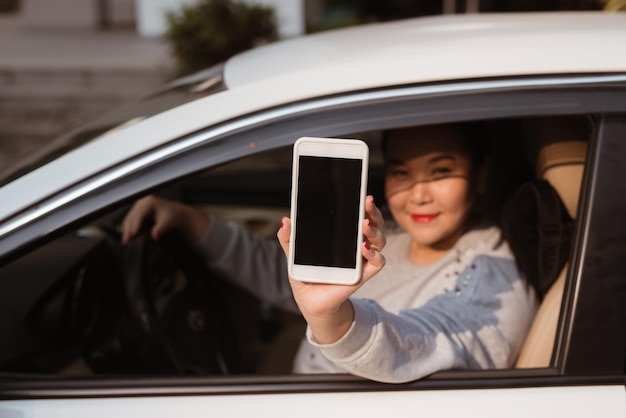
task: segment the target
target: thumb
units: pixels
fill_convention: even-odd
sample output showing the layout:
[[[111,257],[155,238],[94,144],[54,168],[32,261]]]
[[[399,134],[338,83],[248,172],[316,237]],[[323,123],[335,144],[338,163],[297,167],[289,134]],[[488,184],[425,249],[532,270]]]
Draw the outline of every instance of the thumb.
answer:
[[[278,230],[277,235],[278,240],[286,256],[288,256],[290,239],[291,227],[291,223],[289,217],[283,217],[281,221],[282,221],[281,228]]]
[[[156,216],[153,225],[151,229],[151,236],[153,240],[157,241],[166,233],[169,228],[168,221],[169,221],[166,217],[162,216]]]
[[[153,240],[158,241],[162,235],[162,233],[161,228],[157,225],[155,224],[151,230],[151,236]]]

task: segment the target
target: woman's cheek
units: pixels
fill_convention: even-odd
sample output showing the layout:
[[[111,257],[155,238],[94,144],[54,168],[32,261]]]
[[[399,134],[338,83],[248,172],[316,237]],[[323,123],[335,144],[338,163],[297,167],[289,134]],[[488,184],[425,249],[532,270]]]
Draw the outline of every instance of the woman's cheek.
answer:
[[[407,222],[406,209],[406,203],[408,194],[405,192],[399,192],[394,194],[387,197],[387,201],[388,207],[394,219],[398,224],[404,228],[406,228],[410,225]]]
[[[466,182],[453,182],[439,189],[436,198],[437,201],[441,207],[454,212],[461,210],[467,210],[466,208],[471,204],[470,200],[469,189]]]

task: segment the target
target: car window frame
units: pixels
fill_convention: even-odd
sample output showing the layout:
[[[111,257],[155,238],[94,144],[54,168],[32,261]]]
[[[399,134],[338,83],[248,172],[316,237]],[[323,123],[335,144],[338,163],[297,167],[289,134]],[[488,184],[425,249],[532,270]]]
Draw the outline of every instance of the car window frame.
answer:
[[[626,148],[623,143],[626,136],[626,114],[607,113],[600,117],[591,140],[582,184],[578,210],[579,218],[575,241],[578,245],[573,248],[566,284],[552,363],[561,373],[578,375],[623,374],[626,369],[626,308],[623,303],[626,298],[626,280],[618,273],[626,270],[626,242],[622,239],[626,234],[626,224],[614,222],[626,208],[626,194],[615,192],[615,186],[626,176],[626,172],[620,162],[626,160]],[[593,342],[604,339],[612,341],[610,345],[599,347]]]
[[[525,79],[523,85],[499,81],[461,82],[460,86],[474,85],[474,89],[452,88],[453,84],[397,87],[395,95],[379,95],[391,90],[358,93],[377,93],[373,99],[350,102],[347,95],[294,104],[295,111],[289,112],[284,108],[268,110],[278,113],[278,117],[266,118],[261,113],[238,119],[230,130],[227,123],[176,141],[191,140],[195,145],[169,153],[164,147],[153,151],[162,155],[141,168],[62,206],[32,223],[25,225],[0,242],[0,248],[14,248],[13,256],[19,255],[44,237],[50,239],[83,219],[86,213],[99,213],[110,206],[126,203],[138,195],[176,179],[194,174],[211,165],[216,165],[257,152],[288,145],[300,136],[324,136],[413,124],[442,123],[455,121],[574,114],[603,114],[611,112],[626,112],[626,83],[581,83],[579,78],[555,77]],[[164,387],[183,393],[229,393],[230,387],[244,384],[253,393],[270,391],[369,390],[382,388],[387,386],[344,375],[307,376],[150,379],[138,378],[112,379],[63,379],[57,380],[17,379],[11,396],[25,396],[23,389],[33,390],[41,396],[49,391],[80,396],[85,393],[108,393],[125,394],[138,391],[145,394],[161,393]],[[577,247],[571,260],[577,267],[569,272],[564,306],[557,337],[559,348],[551,367],[543,369],[519,370],[512,369],[469,372],[440,372],[428,378],[398,386],[403,389],[466,388],[511,386],[562,385],[589,383],[615,384],[620,379],[618,370],[607,370],[601,375],[567,375],[579,365],[571,354],[577,343],[567,339],[574,316],[575,303],[581,300],[579,284],[588,259],[583,256],[590,249]],[[589,214],[595,203],[591,185],[598,174],[599,161],[596,154],[591,153],[583,184],[585,192],[581,196],[581,223],[587,226],[577,232],[577,243],[588,232]],[[309,113],[297,109],[321,101],[339,99],[335,104],[322,106]],[[603,146],[604,135],[592,145]],[[346,116],[351,114],[359,116],[354,123]]]
[[[99,198],[114,188],[127,194],[119,198],[132,199],[141,189],[147,190],[175,178],[193,174],[208,167],[257,152],[293,143],[300,136],[328,136],[328,132],[354,132],[388,128],[405,125],[472,120],[487,118],[532,116],[538,113],[545,116],[623,111],[625,106],[616,90],[624,87],[626,75],[596,76],[554,76],[453,82],[411,86],[403,86],[325,97],[291,104],[244,116],[171,141],[144,154],[130,158],[125,162],[88,179],[80,179],[72,186],[54,195],[42,198],[41,202],[10,219],[0,223],[0,262],[10,256],[12,251],[33,240],[46,236],[69,223],[56,214],[68,213],[70,219],[74,211],[78,216],[89,211],[81,209],[81,203],[91,198],[93,211],[115,199]],[[272,128],[280,124],[293,127],[290,132],[263,142],[258,142],[255,131],[271,135]],[[374,106],[384,104],[379,111],[360,116],[357,123],[345,123],[345,113]],[[414,112],[397,115],[390,114],[392,109],[400,109],[403,113],[413,99],[431,104],[419,114]],[[134,180],[149,172],[139,184]],[[537,94],[542,97],[546,103],[537,103]],[[241,133],[253,133],[243,140]],[[175,165],[184,157],[186,164]],[[308,129],[302,126],[305,122],[310,124]],[[602,101],[596,96],[602,92]],[[502,102],[494,102],[498,97]]]

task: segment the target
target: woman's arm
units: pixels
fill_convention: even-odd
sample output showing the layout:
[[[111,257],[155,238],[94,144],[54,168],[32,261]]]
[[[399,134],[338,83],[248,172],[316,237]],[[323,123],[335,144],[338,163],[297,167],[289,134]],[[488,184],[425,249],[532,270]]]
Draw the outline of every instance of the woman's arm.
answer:
[[[415,380],[441,370],[460,369],[487,369],[512,367],[528,330],[536,309],[536,302],[532,290],[520,277],[513,260],[485,256],[476,258],[474,274],[481,279],[473,281],[459,294],[452,292],[439,294],[419,308],[402,310],[397,313],[388,312],[372,299],[353,299],[354,321],[349,331],[339,340],[327,345],[317,340],[315,333],[309,332],[309,341],[320,348],[326,357],[339,367],[353,374],[374,380],[392,383],[399,383]]]
[[[379,271],[385,265],[385,257],[379,252],[385,246],[385,238],[380,229],[383,223],[383,216],[374,204],[372,196],[367,196],[365,207],[366,219],[364,220],[363,231],[365,239],[362,247],[363,267],[361,280],[356,285],[339,285],[315,283],[306,283],[289,279],[295,300],[311,331],[317,341],[324,344],[330,344],[340,339],[352,325],[354,318],[354,310],[349,298],[352,294]],[[286,257],[288,253],[291,223],[288,218],[284,218],[282,226],[277,235]]]
[[[281,248],[276,241],[251,233],[235,223],[225,223],[211,216],[211,227],[197,243],[197,248],[199,252],[207,261],[211,268],[217,271],[229,280],[260,298],[280,308],[294,312],[298,311],[289,284],[286,261]]]

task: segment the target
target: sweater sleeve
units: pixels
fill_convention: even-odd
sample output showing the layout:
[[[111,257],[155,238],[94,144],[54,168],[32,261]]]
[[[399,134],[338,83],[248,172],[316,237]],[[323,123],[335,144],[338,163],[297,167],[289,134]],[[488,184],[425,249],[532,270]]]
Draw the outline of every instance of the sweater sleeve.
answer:
[[[437,371],[455,369],[479,369],[511,367],[519,351],[534,315],[536,303],[532,291],[518,275],[513,261],[480,255],[470,271],[463,271],[459,277],[459,283],[469,283],[459,289],[441,293],[419,308],[402,310],[397,313],[388,312],[372,299],[353,299],[355,318],[351,328],[339,341],[329,345],[319,345],[307,334],[309,341],[320,348],[325,356],[336,365],[350,373],[374,380],[392,383],[405,382],[421,378]],[[467,281],[469,274],[476,276],[475,280]]]
[[[232,222],[224,223],[212,215],[211,220],[211,227],[197,245],[197,249],[207,261],[210,267],[239,286],[260,298],[280,308],[294,312],[298,312],[288,280],[287,265],[284,253],[278,242],[251,233]]]

